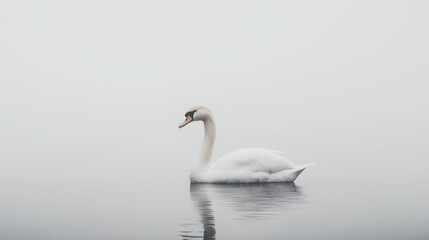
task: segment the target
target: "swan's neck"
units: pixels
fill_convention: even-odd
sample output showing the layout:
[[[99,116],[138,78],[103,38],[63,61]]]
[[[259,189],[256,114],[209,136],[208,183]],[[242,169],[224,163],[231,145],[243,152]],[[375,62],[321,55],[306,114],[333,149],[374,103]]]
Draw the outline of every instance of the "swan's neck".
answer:
[[[200,153],[199,158],[195,161],[191,171],[191,176],[195,176],[203,172],[207,169],[212,156],[214,144],[216,136],[216,130],[214,120],[212,116],[207,117],[204,121],[203,119],[204,129],[204,136],[202,144]]]

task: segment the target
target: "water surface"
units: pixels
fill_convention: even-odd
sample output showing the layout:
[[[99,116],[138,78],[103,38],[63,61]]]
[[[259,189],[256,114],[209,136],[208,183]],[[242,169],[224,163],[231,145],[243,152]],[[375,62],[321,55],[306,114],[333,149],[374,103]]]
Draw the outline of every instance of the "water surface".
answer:
[[[304,171],[295,183],[255,184],[189,184],[186,166],[174,165],[175,171],[169,171],[169,175],[162,178],[155,172],[145,172],[144,162],[125,161],[123,168],[105,166],[98,169],[89,168],[82,170],[77,167],[62,172],[46,171],[33,171],[21,176],[18,171],[2,177],[9,180],[0,182],[2,197],[0,201],[0,239],[17,240],[81,239],[87,240],[94,239],[250,239],[349,239],[427,239],[429,232],[426,227],[429,220],[427,189],[423,180],[428,180],[423,169],[416,170],[405,179],[401,168],[393,167],[386,168],[385,161],[374,161],[371,168],[359,169],[360,164],[351,162],[320,162]]]

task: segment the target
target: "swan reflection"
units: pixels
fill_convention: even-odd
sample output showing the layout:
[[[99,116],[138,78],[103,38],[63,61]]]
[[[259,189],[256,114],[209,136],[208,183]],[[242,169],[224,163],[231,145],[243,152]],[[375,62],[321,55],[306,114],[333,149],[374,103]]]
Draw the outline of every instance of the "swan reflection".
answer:
[[[212,240],[216,239],[215,217],[215,213],[213,209],[213,203],[216,207],[227,207],[227,211],[231,211],[236,218],[245,221],[257,221],[273,217],[280,212],[293,208],[299,207],[303,202],[303,195],[299,187],[292,183],[249,184],[194,184],[190,184],[190,197],[191,201],[199,215],[199,219],[192,223],[182,224],[183,229],[179,235],[184,239],[197,239]]]

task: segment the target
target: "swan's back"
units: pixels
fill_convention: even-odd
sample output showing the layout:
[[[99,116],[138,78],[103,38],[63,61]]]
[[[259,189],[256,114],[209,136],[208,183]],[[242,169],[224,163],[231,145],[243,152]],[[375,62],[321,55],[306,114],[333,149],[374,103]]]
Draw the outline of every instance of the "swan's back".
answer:
[[[244,149],[239,149],[225,155],[216,161],[210,166],[210,170],[246,170],[254,172],[268,172],[272,173],[287,169],[292,169],[296,166],[289,161],[283,156],[282,152],[269,149],[261,148],[248,148]]]
[[[231,183],[238,182],[292,182],[303,169],[298,172],[297,167],[285,158],[281,152],[273,150],[261,148],[248,148],[246,149],[240,149],[227,154],[211,164],[205,173],[204,173],[197,179],[194,181],[207,182],[227,182]]]

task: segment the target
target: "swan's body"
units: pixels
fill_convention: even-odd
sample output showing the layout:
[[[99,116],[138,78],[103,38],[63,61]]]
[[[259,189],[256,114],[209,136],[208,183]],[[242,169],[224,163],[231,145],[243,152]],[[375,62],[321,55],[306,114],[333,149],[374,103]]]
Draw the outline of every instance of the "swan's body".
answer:
[[[273,150],[261,148],[247,148],[245,149],[239,149],[225,155],[208,166],[208,167],[205,171],[191,175],[191,181],[196,182],[230,183],[241,183],[264,182],[293,182],[298,176],[307,166],[303,166],[297,167],[283,156],[281,152]]]
[[[261,148],[240,149],[227,154],[216,161],[210,163],[214,145],[216,133],[213,115],[209,109],[200,106],[192,108],[184,115],[188,118],[179,127],[183,127],[193,121],[203,121],[205,131],[199,159],[195,161],[191,171],[191,182],[214,183],[244,183],[267,182],[293,182],[303,170],[311,164],[303,166],[296,166],[285,158],[280,151]]]

